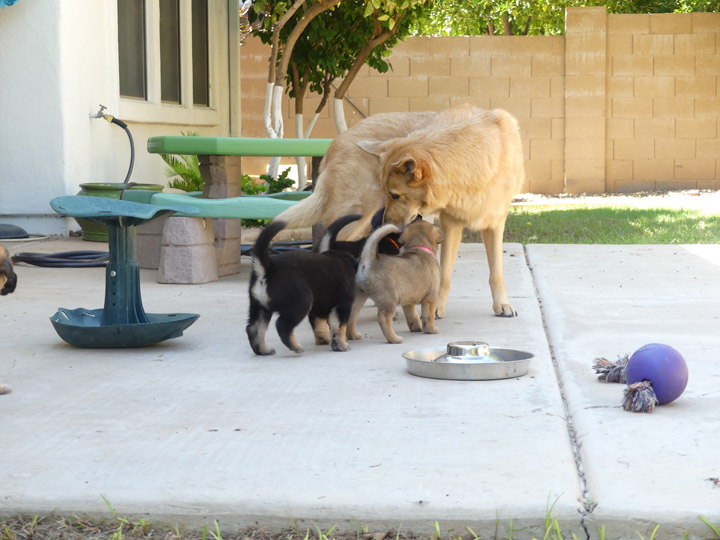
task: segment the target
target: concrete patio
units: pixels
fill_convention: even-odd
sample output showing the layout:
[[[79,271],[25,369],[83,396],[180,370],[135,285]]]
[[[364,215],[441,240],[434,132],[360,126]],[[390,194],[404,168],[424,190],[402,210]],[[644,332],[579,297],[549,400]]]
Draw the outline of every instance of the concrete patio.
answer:
[[[297,525],[354,531],[356,522],[377,530],[431,533],[436,528],[461,534],[469,527],[483,538],[518,537],[542,536],[550,506],[565,535],[598,538],[598,527],[605,525],[605,538],[648,538],[660,523],[656,538],[715,537],[700,516],[720,525],[720,367],[720,245],[684,246],[506,245],[505,276],[510,301],[520,313],[516,319],[498,319],[492,315],[484,250],[481,244],[463,244],[457,264],[446,318],[438,322],[439,335],[409,334],[402,321],[395,322],[405,344],[386,344],[369,305],[363,310],[359,328],[365,338],[343,354],[315,345],[307,323],[297,329],[306,354],[298,356],[284,348],[271,327],[268,342],[279,354],[268,358],[253,355],[246,338],[248,260],[240,273],[204,285],[161,285],[152,270],[141,270],[144,307],[150,313],[191,312],[202,315],[181,337],[151,347],[115,350],[74,348],[61,341],[48,319],[59,308],[102,307],[105,277],[103,268],[46,268],[17,264],[18,291],[0,299],[0,382],[13,386],[12,394],[0,396],[0,515],[47,513],[108,516],[104,496],[120,514],[199,528],[216,519],[224,532],[253,525],[275,530]],[[599,383],[591,367],[595,356],[613,359],[651,342],[669,343],[683,354],[691,371],[689,385],[680,399],[649,414],[624,412],[620,407],[624,385]],[[518,379],[466,382],[425,379],[407,374],[402,352],[462,339],[482,339],[494,346],[532,351],[531,372]],[[12,251],[54,252],[107,248],[75,239],[54,239],[6,245]]]

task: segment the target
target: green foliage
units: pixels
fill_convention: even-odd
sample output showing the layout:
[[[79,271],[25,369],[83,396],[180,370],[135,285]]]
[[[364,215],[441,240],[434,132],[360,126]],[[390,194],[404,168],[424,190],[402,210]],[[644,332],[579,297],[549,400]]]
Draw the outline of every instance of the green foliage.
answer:
[[[566,7],[598,6],[606,5],[609,13],[658,13],[716,11],[720,10],[720,1],[716,0],[499,0],[435,0],[433,8],[423,24],[418,25],[417,33],[424,35],[555,35],[564,33],[564,15]]]
[[[166,173],[170,178],[167,185],[172,188],[179,189],[189,192],[198,191],[202,191],[204,185],[204,181],[200,173],[198,158],[196,155],[186,155],[160,154],[160,156],[166,164]],[[191,132],[186,133],[180,132],[184,136],[197,136],[197,133]]]
[[[333,8],[325,11],[313,19],[300,37],[292,52],[290,64],[292,68],[286,75],[286,87],[289,97],[303,99],[306,90],[328,97],[332,81],[347,77],[354,63],[369,43],[379,41],[378,37],[391,34],[385,41],[376,44],[365,61],[370,67],[381,73],[387,72],[390,66],[385,59],[396,44],[413,32],[417,25],[428,13],[433,0],[365,0],[365,1],[342,2]],[[289,2],[272,2],[268,0],[256,0],[248,15],[248,19],[255,29],[254,34],[267,44],[271,43],[273,28],[287,10]],[[315,2],[308,1],[304,9],[300,8],[279,33],[278,64],[283,53],[283,47],[292,30],[305,12]]]

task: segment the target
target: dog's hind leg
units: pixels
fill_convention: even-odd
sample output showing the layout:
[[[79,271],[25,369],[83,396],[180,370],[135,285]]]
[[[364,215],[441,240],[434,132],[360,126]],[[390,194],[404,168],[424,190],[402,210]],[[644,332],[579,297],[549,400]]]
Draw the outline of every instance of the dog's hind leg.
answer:
[[[315,338],[315,345],[326,345],[330,343],[331,335],[329,324],[327,319],[315,316],[311,313],[309,316],[310,323],[312,327]]]
[[[356,289],[356,294],[348,322],[347,329],[347,337],[351,340],[359,340],[363,338],[357,330],[357,319],[362,308],[367,300],[368,296],[367,294],[359,289]]]
[[[405,316],[408,327],[411,332],[419,332],[422,330],[423,326],[417,311],[415,304],[411,304],[402,306],[403,311]]]
[[[437,318],[444,318],[445,314],[447,300],[449,295],[451,284],[451,276],[457,256],[459,247],[462,239],[463,227],[462,222],[448,216],[442,215],[440,219],[440,226],[444,234],[444,240],[441,247],[440,254],[440,260],[441,276],[438,302],[436,310],[436,314]]]
[[[422,315],[422,332],[430,334],[435,334],[439,332],[435,326],[435,321],[436,303],[432,301],[427,301],[422,303],[421,307]]]
[[[503,244],[504,222],[495,229],[484,229],[481,232],[487,255],[489,270],[489,283],[493,300],[493,310],[496,316],[503,317],[513,317],[517,315],[516,310],[509,303],[507,299],[504,281],[503,270]]]
[[[333,313],[330,317],[330,323],[332,334],[331,348],[335,351],[342,352],[350,350],[347,340],[348,321],[351,315],[352,309],[351,303],[346,305],[341,305],[336,307]]]
[[[378,322],[384,335],[389,343],[398,344],[404,342],[403,338],[395,334],[393,327],[393,317],[396,310],[396,306],[384,306],[382,307],[378,306]]]
[[[251,297],[250,302],[250,308],[248,322],[246,329],[250,344],[255,354],[262,355],[270,355],[275,354],[275,350],[267,346],[265,340],[266,332],[272,316],[272,312],[264,308],[258,301]]]
[[[301,347],[294,334],[294,330],[300,323],[310,312],[313,299],[312,294],[306,290],[298,290],[293,300],[292,304],[283,306],[279,311],[279,316],[276,325],[277,330],[282,342],[290,349],[299,354],[303,352],[303,348]]]

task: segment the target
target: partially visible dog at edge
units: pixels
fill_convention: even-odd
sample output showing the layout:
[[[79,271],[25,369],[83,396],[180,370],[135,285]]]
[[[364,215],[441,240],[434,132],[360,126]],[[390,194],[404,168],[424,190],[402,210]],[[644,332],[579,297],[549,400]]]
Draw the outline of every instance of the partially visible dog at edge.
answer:
[[[438,246],[443,240],[443,234],[437,226],[425,221],[417,220],[405,226],[400,235],[399,242],[402,246],[398,255],[388,255],[378,254],[378,241],[389,233],[401,231],[395,224],[384,225],[371,234],[365,243],[360,259],[356,279],[359,291],[355,306],[361,306],[367,296],[372,298],[378,310],[378,322],[385,338],[391,343],[402,343],[403,339],[393,331],[393,317],[398,306],[402,306],[409,329],[413,332],[438,333],[435,324],[435,315],[440,283],[440,270],[436,256]],[[421,305],[421,318],[417,312],[417,304]]]
[[[250,301],[248,321],[246,329],[250,344],[254,352],[259,355],[271,355],[276,351],[267,346],[265,339],[267,328],[274,312],[279,313],[276,328],[283,344],[296,353],[302,353],[303,349],[294,335],[295,328],[307,315],[313,328],[316,344],[330,344],[334,351],[347,351],[347,326],[355,296],[355,274],[357,267],[357,260],[348,252],[330,249],[321,253],[299,250],[288,251],[270,255],[270,241],[286,226],[283,222],[274,221],[261,232],[254,245],[249,290]],[[342,224],[336,223],[326,231],[326,242],[330,247]]]
[[[15,290],[17,283],[17,276],[14,271],[12,264],[11,257],[8,251],[5,247],[0,245],[0,295],[4,296],[11,293]],[[0,383],[0,395],[4,394],[8,394],[13,390],[10,386]]]
[[[373,214],[385,207],[385,221],[402,225],[409,223],[418,215],[437,218],[445,238],[440,254],[441,282],[436,315],[443,318],[450,289],[451,276],[464,228],[481,231],[487,255],[493,312],[498,316],[513,317],[517,312],[508,301],[503,275],[502,242],[507,214],[513,197],[520,192],[525,180],[523,151],[517,120],[502,109],[486,110],[465,106],[438,112],[406,113],[387,113],[370,116],[338,136],[332,143],[322,161],[320,173],[313,194],[276,217],[292,227],[309,226],[318,222],[327,224],[344,215],[358,213],[363,214],[346,239],[351,240],[368,235]]]

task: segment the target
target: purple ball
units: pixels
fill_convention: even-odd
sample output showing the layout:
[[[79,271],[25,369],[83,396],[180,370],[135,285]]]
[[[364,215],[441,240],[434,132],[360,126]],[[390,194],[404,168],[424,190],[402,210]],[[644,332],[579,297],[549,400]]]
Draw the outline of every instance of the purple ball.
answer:
[[[651,383],[660,405],[670,403],[679,397],[685,389],[688,381],[688,370],[685,360],[678,351],[667,345],[655,343],[650,343],[640,348],[631,355],[626,368],[626,378],[628,385],[648,379]]]

